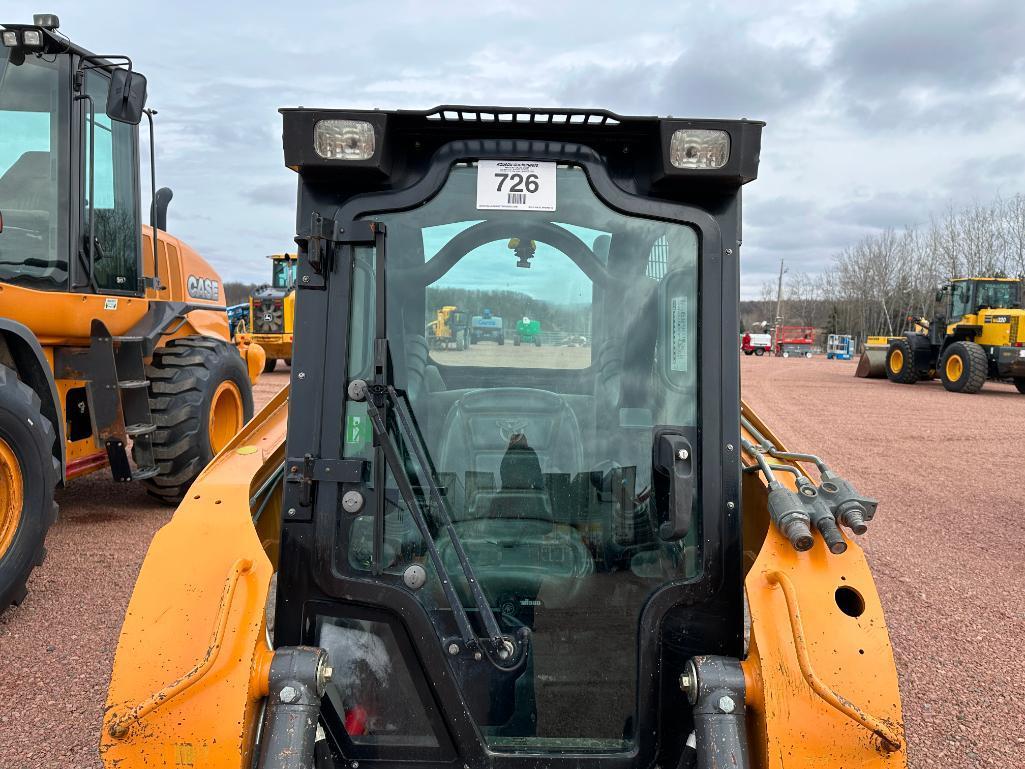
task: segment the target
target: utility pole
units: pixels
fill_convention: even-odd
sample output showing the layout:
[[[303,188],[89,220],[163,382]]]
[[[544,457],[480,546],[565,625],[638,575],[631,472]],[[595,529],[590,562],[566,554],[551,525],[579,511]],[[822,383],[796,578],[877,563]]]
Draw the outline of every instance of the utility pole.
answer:
[[[773,348],[773,353],[778,353],[779,348],[780,330],[783,318],[781,313],[782,305],[782,283],[784,272],[784,260],[781,258],[778,284],[777,301],[775,324],[775,330]]]

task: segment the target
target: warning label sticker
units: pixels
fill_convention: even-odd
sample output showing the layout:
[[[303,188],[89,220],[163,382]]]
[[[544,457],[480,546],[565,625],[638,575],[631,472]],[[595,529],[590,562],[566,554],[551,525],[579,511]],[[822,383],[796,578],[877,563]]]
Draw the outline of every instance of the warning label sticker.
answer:
[[[671,304],[670,348],[670,367],[672,371],[686,373],[689,369],[689,297],[685,296],[672,297]]]

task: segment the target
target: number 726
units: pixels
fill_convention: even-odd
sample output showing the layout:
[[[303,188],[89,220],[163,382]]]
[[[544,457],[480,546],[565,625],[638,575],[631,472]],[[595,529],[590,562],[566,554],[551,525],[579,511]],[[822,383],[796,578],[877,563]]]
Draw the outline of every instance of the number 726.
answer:
[[[538,191],[539,187],[538,175],[533,173],[525,175],[518,173],[509,174],[503,173],[496,173],[495,176],[499,179],[496,191],[501,192],[506,181],[510,180],[510,186],[508,192],[524,192],[534,193]]]

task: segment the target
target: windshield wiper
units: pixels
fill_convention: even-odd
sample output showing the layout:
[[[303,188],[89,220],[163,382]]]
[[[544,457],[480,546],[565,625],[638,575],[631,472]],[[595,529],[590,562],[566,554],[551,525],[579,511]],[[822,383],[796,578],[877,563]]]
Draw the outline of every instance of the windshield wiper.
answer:
[[[375,436],[411,515],[425,542],[429,556],[442,582],[442,588],[451,607],[464,644],[471,651],[481,645],[470,624],[468,616],[451,582],[429,529],[428,520],[413,488],[413,480],[388,429],[383,409],[387,406],[395,411],[400,434],[420,466],[439,519],[452,545],[487,637],[482,640],[489,657],[493,653],[501,663],[507,664],[515,658],[522,658],[511,639],[503,635],[455,528],[445,500],[434,478],[433,470],[405,398],[392,385],[369,385],[364,382],[363,387],[368,414]],[[384,488],[378,488],[377,516],[383,521]]]

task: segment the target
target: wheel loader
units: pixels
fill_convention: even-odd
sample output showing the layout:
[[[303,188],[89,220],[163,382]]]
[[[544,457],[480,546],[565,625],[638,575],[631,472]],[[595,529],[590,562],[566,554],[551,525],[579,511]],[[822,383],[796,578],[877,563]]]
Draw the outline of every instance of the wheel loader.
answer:
[[[906,767],[906,751],[893,655],[872,574],[854,536],[865,531],[878,506],[815,454],[791,451],[740,399],[738,328],[741,187],[757,178],[762,122],[619,116],[606,111],[452,106],[426,111],[283,109],[284,164],[299,174],[297,327],[291,381],[206,469],[149,548],[121,630],[100,736],[100,755],[109,769],[152,767],[352,769],[393,766],[476,769],[711,767]],[[512,284],[537,301],[560,303],[568,297],[592,344],[503,366],[430,351],[423,331],[435,308],[463,292],[469,275],[484,292]],[[528,273],[501,245],[513,236],[539,244]]]
[[[273,371],[278,360],[283,360],[287,366],[291,365],[294,319],[296,264],[296,254],[283,253],[268,256],[272,263],[272,282],[260,287],[249,297],[250,335],[253,342],[261,346],[266,356],[264,373]]]
[[[890,339],[887,348],[885,374],[891,382],[910,384],[939,377],[945,389],[952,392],[977,393],[988,379],[1013,382],[1019,392],[1025,393],[1025,311],[1022,307],[1021,279],[973,277],[956,279],[942,286],[936,293],[937,313],[930,319],[912,319],[916,326],[901,337]]]
[[[143,227],[140,221],[138,125],[143,114],[146,82],[126,57],[97,57],[58,33],[56,16],[41,15],[31,24],[4,24],[0,52],[0,612],[25,598],[28,574],[43,559],[45,534],[56,518],[55,489],[82,475],[108,467],[115,481],[140,481],[161,500],[177,503],[208,460],[253,416],[251,380],[263,362],[258,346],[239,350],[230,343],[220,277],[193,249],[164,232],[169,190],[154,191],[156,226]]]

